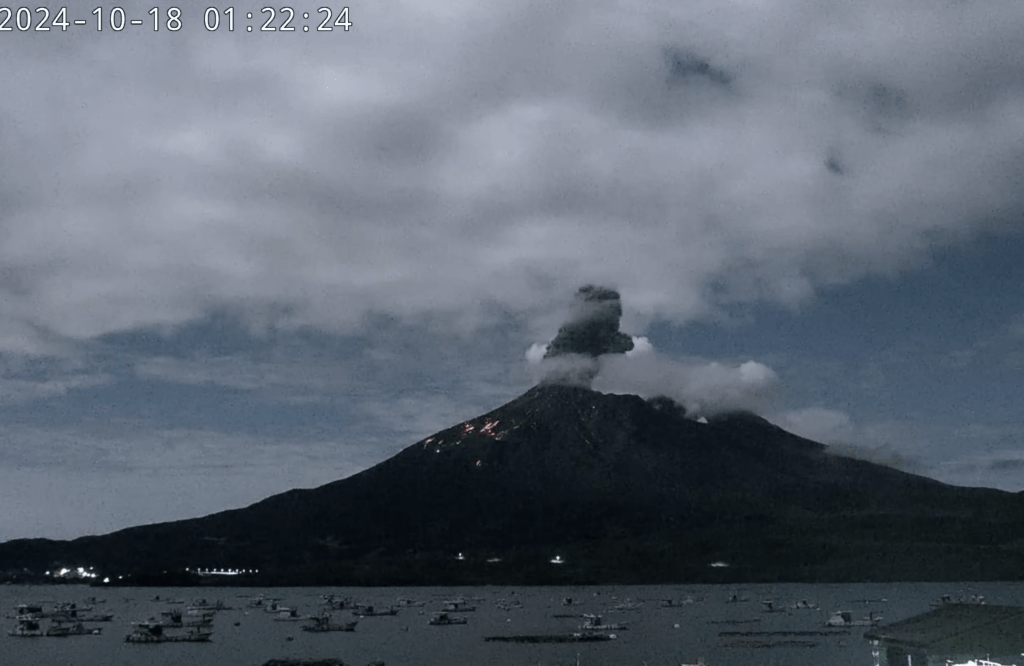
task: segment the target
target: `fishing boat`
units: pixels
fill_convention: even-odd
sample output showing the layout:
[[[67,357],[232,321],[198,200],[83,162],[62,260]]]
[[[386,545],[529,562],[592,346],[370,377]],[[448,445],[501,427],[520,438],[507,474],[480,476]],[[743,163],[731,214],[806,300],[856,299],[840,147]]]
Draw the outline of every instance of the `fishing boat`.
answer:
[[[201,628],[193,628],[182,634],[169,634],[164,631],[165,627],[161,622],[153,620],[134,623],[134,631],[126,636],[125,641],[131,643],[154,643],[177,642],[209,642],[212,632]]]
[[[304,625],[300,627],[303,631],[318,633],[327,632],[350,632],[354,631],[359,621],[353,621],[338,623],[333,622],[330,613],[320,613],[322,614],[308,617],[314,623],[310,625]]]
[[[18,619],[18,626],[8,632],[8,635],[18,637],[41,637],[45,635],[45,631],[41,628],[39,620],[31,617],[22,617]]]
[[[627,623],[604,623],[601,615],[589,614],[583,614],[584,622],[579,628],[584,631],[603,631],[624,630],[628,628]]]
[[[333,610],[345,610],[353,608],[355,605],[353,599],[349,597],[340,598],[335,595],[332,594],[328,595],[321,595],[321,604],[326,608]],[[398,604],[403,605],[401,601],[400,599]]]
[[[43,606],[40,604],[18,604],[13,612],[8,613],[7,617],[10,619],[19,619],[23,618],[30,619],[41,619],[45,616]]]
[[[296,609],[292,608],[292,609],[281,610],[273,618],[274,621],[300,621],[310,619],[306,616],[301,616]]]
[[[203,598],[195,600],[186,610],[188,614],[199,614],[210,611],[231,610],[233,609],[226,605],[221,599],[214,602],[209,602]]]
[[[353,613],[362,617],[385,616],[393,616],[398,614],[398,609],[392,606],[391,606],[386,609],[380,609],[376,608],[372,605],[365,604],[363,605],[359,605]]]
[[[446,612],[440,612],[435,614],[428,622],[429,625],[438,626],[461,625],[465,625],[468,621],[466,617],[453,616]]]
[[[846,610],[839,610],[833,612],[827,621],[824,623],[826,627],[841,627],[864,626],[875,626],[883,619],[882,616],[877,616],[872,612],[858,620],[854,620],[852,611]]]
[[[54,620],[51,625],[46,629],[45,636],[50,637],[61,637],[91,635],[100,635],[103,631],[99,628],[93,628],[85,627],[83,623],[79,622],[71,623],[64,623],[58,620]]]
[[[457,613],[462,612],[473,612],[477,610],[476,606],[471,604],[462,598],[451,600],[445,602],[442,609],[443,612],[453,612]]]
[[[166,628],[199,627],[208,627],[212,626],[215,615],[213,612],[208,612],[201,615],[188,616],[188,619],[183,620],[182,610],[173,609],[161,612],[162,620],[159,622]]]
[[[620,603],[608,610],[608,612],[620,612],[639,611],[642,607],[642,602],[631,602],[627,601],[627,602]]]

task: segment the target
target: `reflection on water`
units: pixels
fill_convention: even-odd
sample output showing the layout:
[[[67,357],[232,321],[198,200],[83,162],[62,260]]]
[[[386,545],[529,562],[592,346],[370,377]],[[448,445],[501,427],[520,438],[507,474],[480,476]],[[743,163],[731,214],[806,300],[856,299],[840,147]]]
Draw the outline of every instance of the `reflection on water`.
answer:
[[[18,623],[8,617],[0,641],[4,666],[79,664],[178,666],[260,665],[273,658],[338,658],[357,666],[381,659],[389,666],[419,665],[556,666],[579,663],[583,666],[675,666],[703,661],[708,666],[758,666],[820,664],[831,666],[872,666],[895,654],[863,638],[873,619],[883,616],[882,627],[930,611],[943,594],[955,599],[983,596],[988,605],[1024,605],[1024,583],[893,584],[709,586],[705,585],[630,586],[409,588],[172,588],[92,588],[81,586],[0,586],[0,610],[5,616],[22,603],[50,608],[61,601],[82,604],[87,596],[99,597],[90,613],[114,614],[111,621],[97,624],[103,633],[59,638],[24,638],[7,635]],[[228,608],[215,611],[210,642],[138,644],[124,642],[134,623],[169,616],[170,609],[184,610],[200,597],[208,600],[205,608],[179,614],[183,620],[209,612],[219,599]],[[614,628],[615,639],[596,642],[526,642],[486,641],[486,637],[535,636],[571,636],[587,624]],[[336,626],[356,622],[354,631],[305,631],[300,628],[324,610]],[[429,623],[441,611],[466,619],[466,623]],[[920,653],[907,653],[900,664],[930,664]]]

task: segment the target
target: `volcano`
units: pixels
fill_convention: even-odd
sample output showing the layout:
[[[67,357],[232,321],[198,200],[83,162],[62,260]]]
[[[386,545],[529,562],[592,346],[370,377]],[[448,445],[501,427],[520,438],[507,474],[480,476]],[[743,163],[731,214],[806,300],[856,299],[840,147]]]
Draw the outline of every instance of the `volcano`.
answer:
[[[0,571],[14,572],[87,564],[130,581],[187,568],[259,569],[258,578],[245,577],[247,584],[654,583],[671,582],[953,580],[1018,580],[1024,571],[1024,493],[957,487],[883,466],[830,453],[825,445],[796,436],[753,414],[740,411],[697,422],[672,400],[600,393],[583,387],[542,384],[495,410],[427,437],[362,473],[313,489],[288,491],[244,508],[195,519],[141,526],[71,541],[18,540],[0,544]]]

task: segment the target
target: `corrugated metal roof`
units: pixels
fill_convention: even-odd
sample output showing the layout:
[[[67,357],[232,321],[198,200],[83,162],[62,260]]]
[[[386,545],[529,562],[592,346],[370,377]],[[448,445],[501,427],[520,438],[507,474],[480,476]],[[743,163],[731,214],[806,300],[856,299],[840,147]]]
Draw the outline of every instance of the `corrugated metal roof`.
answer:
[[[952,603],[945,605],[932,611],[884,626],[874,628],[866,632],[864,638],[871,640],[879,640],[883,645],[896,646],[923,651],[934,655],[955,654],[981,654],[1004,655],[1024,652],[1024,607]]]

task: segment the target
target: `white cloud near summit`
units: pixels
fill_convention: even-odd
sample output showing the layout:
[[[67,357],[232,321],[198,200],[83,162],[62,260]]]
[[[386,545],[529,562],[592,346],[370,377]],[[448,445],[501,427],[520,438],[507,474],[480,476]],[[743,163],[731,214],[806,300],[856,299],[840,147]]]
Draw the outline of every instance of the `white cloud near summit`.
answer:
[[[561,294],[588,282],[615,285],[637,315],[685,322],[731,300],[800,303],[823,285],[916,266],[937,249],[974,234],[1002,228],[1024,209],[1024,41],[1024,16],[1016,2],[662,2],[634,6],[616,2],[521,3],[511,7],[370,3],[352,10],[353,31],[300,35],[205,32],[198,7],[180,33],[8,34],[0,45],[4,94],[0,102],[0,289],[3,293],[0,343],[6,351],[31,352],[51,340],[80,339],[146,325],[176,325],[225,306],[258,320],[347,332],[359,331],[373,312],[408,320],[439,314],[452,326],[474,329],[494,306],[540,318],[555,309]]]
[[[651,350],[646,353],[631,357],[624,355],[607,355],[600,358],[600,369],[592,385],[593,389],[601,392],[635,394],[644,397],[666,396],[683,405],[692,417],[707,416],[729,411],[742,410],[762,413],[769,407],[778,387],[778,377],[771,368],[759,362],[750,360],[734,365],[700,359],[672,359]]]

